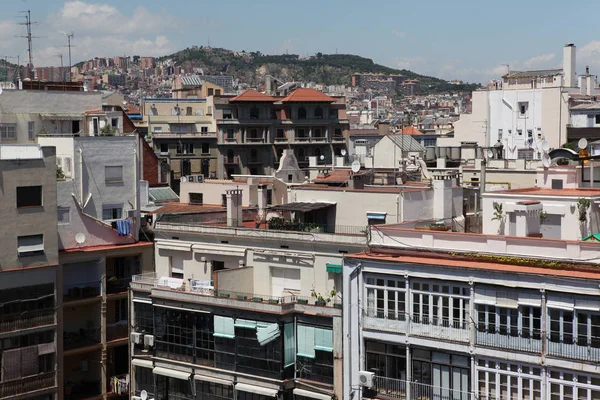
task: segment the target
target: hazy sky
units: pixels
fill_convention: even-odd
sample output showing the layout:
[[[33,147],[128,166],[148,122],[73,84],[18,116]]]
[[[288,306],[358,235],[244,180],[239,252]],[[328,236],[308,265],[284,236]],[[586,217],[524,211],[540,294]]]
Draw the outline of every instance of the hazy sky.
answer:
[[[26,39],[14,37],[25,33],[24,27],[18,25],[21,10],[32,9],[33,34],[40,37],[33,42],[34,65],[60,65],[59,53],[66,55],[66,39],[61,32],[75,32],[73,63],[96,56],[132,55],[164,55],[192,45],[210,45],[235,50],[257,50],[268,54],[288,52],[305,55],[317,53],[351,53],[368,57],[386,66],[409,69],[419,73],[450,79],[482,82],[500,75],[507,70],[502,64],[510,64],[512,70],[550,68],[561,66],[563,45],[572,42],[578,46],[577,72],[582,73],[586,65],[590,65],[594,74],[600,73],[600,30],[598,26],[600,0],[559,1],[555,0],[488,0],[428,1],[382,0],[378,2],[351,0],[307,0],[295,1],[247,0],[208,1],[204,0],[144,0],[57,1],[53,0],[2,0],[0,19],[0,56],[26,57]]]

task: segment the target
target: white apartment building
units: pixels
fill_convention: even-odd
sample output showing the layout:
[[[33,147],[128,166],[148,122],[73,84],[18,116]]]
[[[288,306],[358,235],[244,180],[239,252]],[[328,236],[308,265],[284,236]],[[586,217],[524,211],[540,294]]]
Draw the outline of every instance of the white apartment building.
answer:
[[[598,301],[600,276],[597,270],[598,251],[597,243],[412,229],[406,224],[372,227],[368,252],[344,257],[344,398],[441,399],[594,399],[600,397],[600,377],[597,366],[600,361],[600,305]]]

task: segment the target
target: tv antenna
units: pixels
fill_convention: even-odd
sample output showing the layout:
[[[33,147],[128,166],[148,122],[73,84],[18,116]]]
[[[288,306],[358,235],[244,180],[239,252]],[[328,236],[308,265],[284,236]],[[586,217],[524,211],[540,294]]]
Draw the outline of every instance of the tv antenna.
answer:
[[[72,46],[71,42],[74,37],[74,32],[68,33],[62,31],[58,31],[67,37],[68,44],[63,47],[68,47],[68,52],[69,72],[69,82],[73,81],[72,80],[71,70],[72,66],[71,49],[73,47],[77,47],[73,45]]]
[[[25,13],[24,18],[25,16],[25,22],[18,24],[26,26],[27,33],[26,36],[19,36],[27,39],[28,43],[28,47],[29,67],[32,72],[34,68],[33,62],[32,47],[32,38],[40,38],[36,36],[32,36],[32,31],[31,26],[34,24],[38,24],[38,22],[31,22],[31,13],[29,9],[25,11],[21,11],[21,13]]]

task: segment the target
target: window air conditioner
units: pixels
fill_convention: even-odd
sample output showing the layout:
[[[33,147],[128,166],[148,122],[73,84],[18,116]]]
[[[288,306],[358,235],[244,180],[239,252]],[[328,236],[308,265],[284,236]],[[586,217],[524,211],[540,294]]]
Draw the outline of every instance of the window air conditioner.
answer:
[[[363,371],[359,371],[359,382],[360,386],[364,387],[369,388],[369,389],[374,387],[375,374],[373,372]]]
[[[149,347],[153,347],[154,345],[154,336],[152,335],[144,335],[144,345]]]
[[[135,332],[131,332],[131,337],[130,335],[131,340],[133,343],[138,345],[143,344],[143,336],[145,336],[141,333]]]

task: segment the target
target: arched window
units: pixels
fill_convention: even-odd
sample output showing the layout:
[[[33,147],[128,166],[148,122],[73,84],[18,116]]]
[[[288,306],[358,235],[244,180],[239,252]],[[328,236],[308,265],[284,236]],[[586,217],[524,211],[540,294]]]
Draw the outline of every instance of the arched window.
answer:
[[[306,119],[307,114],[306,109],[307,108],[301,107],[298,110],[298,119]]]
[[[316,107],[314,111],[314,118],[317,119],[323,119],[323,109],[320,107]]]
[[[250,119],[254,120],[258,120],[259,118],[259,109],[256,107],[252,107],[250,110]]]

